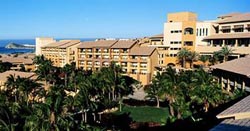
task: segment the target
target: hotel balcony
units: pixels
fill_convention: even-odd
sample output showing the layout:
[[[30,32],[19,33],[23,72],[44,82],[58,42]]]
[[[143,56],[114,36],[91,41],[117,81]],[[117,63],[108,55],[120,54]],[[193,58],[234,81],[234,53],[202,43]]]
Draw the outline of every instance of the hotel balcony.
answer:
[[[222,46],[196,46],[196,51],[201,53],[205,53],[212,54],[213,52],[221,50]],[[250,54],[250,47],[249,46],[245,47],[232,47],[230,48],[234,50],[233,53],[238,54]]]
[[[140,68],[147,68],[147,63],[141,63],[140,66]]]

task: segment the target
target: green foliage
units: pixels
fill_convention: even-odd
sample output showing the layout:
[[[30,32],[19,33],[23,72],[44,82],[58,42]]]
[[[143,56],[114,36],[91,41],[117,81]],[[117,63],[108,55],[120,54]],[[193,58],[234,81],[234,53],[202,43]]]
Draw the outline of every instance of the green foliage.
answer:
[[[140,122],[155,122],[164,124],[165,123],[167,118],[166,116],[169,116],[168,108],[157,108],[148,106],[136,107],[129,106],[125,105],[122,106],[122,110],[121,112],[119,111],[115,112],[116,115],[121,114],[128,113],[129,115],[133,120],[133,121]]]
[[[0,72],[4,72],[8,70],[10,70],[11,66],[12,68],[12,63],[6,62],[0,62]]]
[[[93,115],[98,116],[98,112],[114,107],[118,105],[118,101],[122,99],[122,97],[132,93],[134,84],[138,82],[129,77],[121,75],[121,68],[112,63],[110,67],[107,67],[93,73],[90,71],[85,71],[76,69],[74,64],[70,65],[66,64],[64,68],[56,68],[51,61],[46,59],[42,56],[36,56],[33,62],[38,66],[36,71],[39,81],[45,81],[45,86],[49,90],[45,90],[43,86],[34,80],[13,75],[8,76],[5,85],[7,89],[0,92],[0,130],[14,130],[18,129],[22,130],[99,130],[99,128],[90,126],[88,122],[88,117]]]
[[[184,48],[182,48],[177,54],[177,56],[182,65],[182,67],[186,68],[186,61],[189,56],[189,54],[190,54],[188,49]]]
[[[230,94],[222,90],[218,83],[215,82],[213,76],[209,74],[202,69],[191,71],[184,71],[177,73],[170,66],[166,71],[161,74],[159,73],[155,76],[153,80],[151,85],[146,88],[146,92],[148,93],[148,97],[153,98],[157,98],[155,97],[161,98],[162,102],[166,100],[168,102],[169,110],[170,115],[168,119],[169,122],[174,121],[177,119],[182,119],[194,115],[198,113],[207,112],[211,108],[217,107],[219,105],[225,103],[242,95],[236,90]]]

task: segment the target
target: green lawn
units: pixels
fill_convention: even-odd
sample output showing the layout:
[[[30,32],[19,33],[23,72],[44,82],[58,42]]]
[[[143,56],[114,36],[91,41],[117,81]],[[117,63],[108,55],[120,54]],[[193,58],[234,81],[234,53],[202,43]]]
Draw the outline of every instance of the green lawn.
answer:
[[[169,115],[169,113],[168,108],[159,108],[147,106],[130,106],[124,105],[123,104],[122,109],[121,113],[120,111],[115,112],[115,114],[130,113],[130,117],[135,121],[138,122],[156,122],[160,123],[165,124],[166,120]]]

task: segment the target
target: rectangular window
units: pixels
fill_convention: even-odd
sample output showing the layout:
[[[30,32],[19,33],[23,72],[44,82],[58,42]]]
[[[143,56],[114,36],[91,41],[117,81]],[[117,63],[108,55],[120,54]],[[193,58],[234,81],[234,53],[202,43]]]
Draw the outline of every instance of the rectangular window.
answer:
[[[184,44],[184,46],[193,46],[193,42],[191,41],[185,41]]]
[[[231,31],[231,26],[222,26],[220,30],[224,33],[230,33]]]
[[[208,28],[206,28],[206,35],[204,36],[208,36]]]
[[[236,32],[243,32],[244,30],[244,25],[235,25],[233,29],[235,33]]]

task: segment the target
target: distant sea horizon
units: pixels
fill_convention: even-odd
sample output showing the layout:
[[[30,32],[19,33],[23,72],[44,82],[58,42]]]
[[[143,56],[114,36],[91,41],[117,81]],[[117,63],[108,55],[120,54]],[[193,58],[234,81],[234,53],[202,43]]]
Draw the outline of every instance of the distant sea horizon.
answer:
[[[23,53],[31,53],[35,51],[35,49],[9,49],[5,48],[6,45],[10,43],[22,44],[26,44],[35,45],[35,39],[0,39],[0,54],[8,54]],[[78,38],[79,39],[77,40],[86,41],[93,41],[98,38]],[[69,39],[77,39],[77,38],[55,38],[56,40]]]

